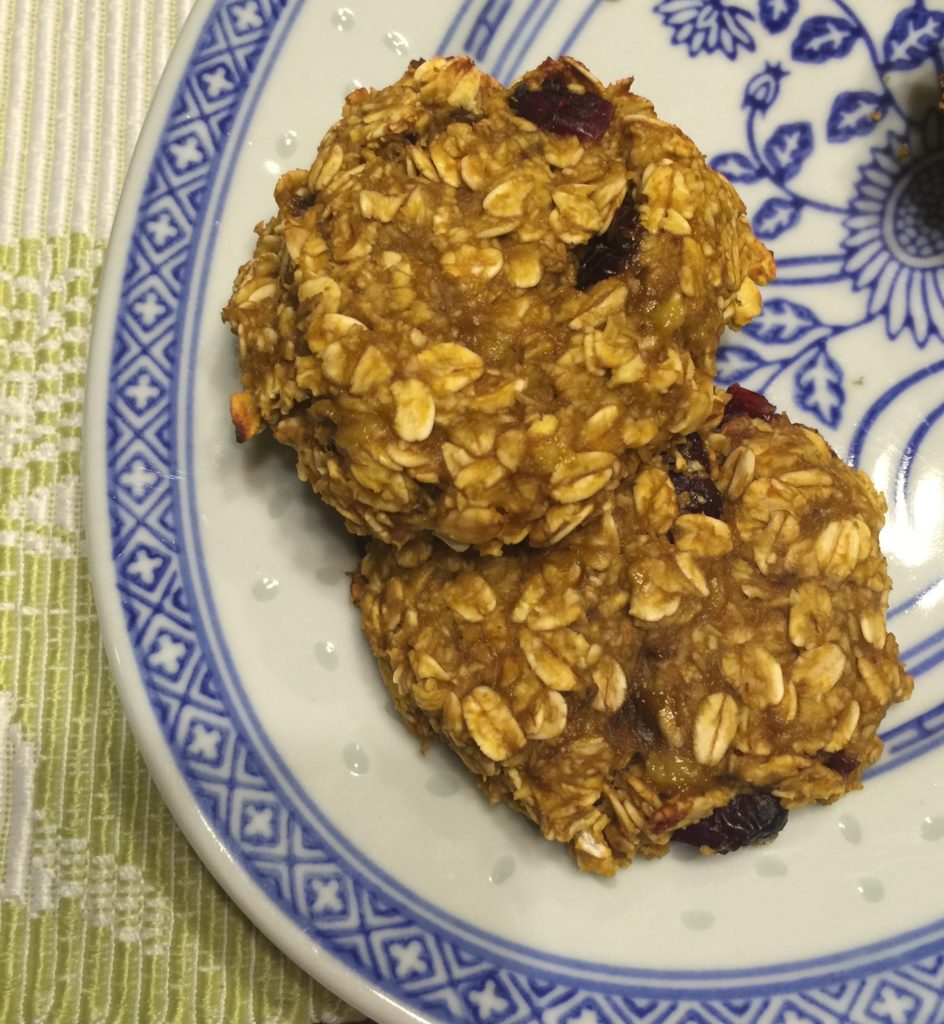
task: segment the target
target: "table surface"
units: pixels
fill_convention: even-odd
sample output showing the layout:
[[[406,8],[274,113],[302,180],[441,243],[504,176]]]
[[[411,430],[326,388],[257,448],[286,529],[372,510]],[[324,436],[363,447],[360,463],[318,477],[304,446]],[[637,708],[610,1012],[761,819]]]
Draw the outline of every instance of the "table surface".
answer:
[[[84,549],[79,470],[86,358],[98,277],[126,166],[161,72],[193,0],[0,0],[0,652],[0,1022],[262,1022],[284,1024],[351,1021],[360,1018],[280,954],[233,905],[197,859],[153,786],[125,721],[101,646]]]

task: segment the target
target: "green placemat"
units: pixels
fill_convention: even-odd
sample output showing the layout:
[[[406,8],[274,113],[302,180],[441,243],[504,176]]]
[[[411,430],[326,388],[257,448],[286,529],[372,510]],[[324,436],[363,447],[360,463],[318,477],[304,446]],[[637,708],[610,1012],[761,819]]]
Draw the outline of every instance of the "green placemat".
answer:
[[[98,276],[126,165],[157,80],[192,0],[0,0],[0,684],[0,1022],[11,1022],[258,1022],[268,1024],[350,1021],[359,1018],[279,953],[228,900],[182,837],[149,777],[125,722],[103,654],[84,553],[79,472],[86,356]]]

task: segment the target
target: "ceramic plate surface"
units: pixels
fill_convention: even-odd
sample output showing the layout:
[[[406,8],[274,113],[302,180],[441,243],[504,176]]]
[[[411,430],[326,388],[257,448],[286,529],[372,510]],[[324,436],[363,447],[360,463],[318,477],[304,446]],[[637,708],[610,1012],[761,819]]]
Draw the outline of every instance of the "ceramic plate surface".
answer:
[[[944,1021],[944,377],[944,116],[935,109],[944,35],[944,5],[933,0],[852,4],[837,0],[356,0],[342,8],[316,0],[221,0],[197,5],[166,73],[129,174],[103,280],[89,379],[86,449],[88,529],[98,605],[122,697],[152,772],[201,857],[256,923],[306,969],[380,1022],[809,1024]],[[252,252],[252,226],[273,211],[272,189],[280,172],[307,163],[352,86],[395,81],[410,58],[462,50],[505,81],[552,53],[572,52],[604,79],[632,74],[665,118],[680,122],[741,190],[757,231],[777,252],[780,270],[761,317],[722,349],[719,378],[761,390],[871,474],[890,502],[884,541],[895,584],[891,618],[917,689],[885,722],[886,752],[863,791],[831,807],[797,812],[775,845],[722,858],[697,858],[678,851],[607,881],[578,874],[566,854],[505,808],[488,808],[450,754],[435,747],[425,758],[392,713],[346,592],[357,551],[334,517],[295,479],[291,453],[265,440],[239,448],[228,419],[227,395],[238,387],[233,340],[219,319],[236,267]]]

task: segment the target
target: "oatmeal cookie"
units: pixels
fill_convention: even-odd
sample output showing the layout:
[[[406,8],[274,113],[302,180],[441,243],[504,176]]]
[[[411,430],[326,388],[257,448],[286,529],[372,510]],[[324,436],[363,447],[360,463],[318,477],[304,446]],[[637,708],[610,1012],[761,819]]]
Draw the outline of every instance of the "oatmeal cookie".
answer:
[[[581,868],[608,875],[634,858],[662,856],[673,837],[708,850],[726,851],[776,834],[792,807],[833,800],[859,786],[863,771],[882,752],[877,730],[888,706],[909,696],[911,685],[885,621],[890,582],[877,541],[885,504],[866,477],[843,463],[816,432],[775,414],[759,397],[741,391],[719,430],[690,436],[666,458],[649,461],[632,481],[610,492],[604,512],[549,549],[510,548],[498,559],[455,551],[420,537],[397,550],[372,541],[351,591],[393,702],[410,727],[422,737],[439,736],[458,754],[493,802],[503,800],[535,821],[547,838],[569,844]]]
[[[299,475],[344,516],[350,530],[399,545],[428,529],[455,547],[495,553],[509,543],[553,544],[604,505],[621,480],[635,473],[641,453],[703,427],[717,411],[710,387],[722,328],[742,326],[761,309],[758,285],[772,278],[773,257],[753,235],[738,196],[685,135],[656,116],[650,102],[632,92],[630,79],[604,87],[574,60],[548,61],[507,90],[464,57],[417,62],[390,88],[352,92],[310,169],[287,173],[276,188],[278,215],[260,229],[255,255],[239,272],[225,318],[237,332],[242,389],[230,403],[240,440],[268,427],[298,453]]]

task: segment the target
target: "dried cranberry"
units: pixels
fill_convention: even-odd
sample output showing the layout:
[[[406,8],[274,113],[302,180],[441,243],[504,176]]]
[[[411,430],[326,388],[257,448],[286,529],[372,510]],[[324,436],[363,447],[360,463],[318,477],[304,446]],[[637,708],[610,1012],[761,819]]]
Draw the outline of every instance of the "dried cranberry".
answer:
[[[629,267],[637,251],[642,233],[638,212],[630,189],[606,230],[593,238],[578,250],[578,265],[576,277],[576,287],[582,292],[602,280],[616,275]]]
[[[723,500],[722,495],[709,476],[693,475],[669,470],[669,476],[676,492],[680,514],[702,514],[718,519],[722,518]]]
[[[708,847],[716,852],[723,853],[731,852],[745,846],[769,840],[776,836],[786,824],[788,812],[773,795],[764,792],[735,795],[728,804],[716,809],[708,817],[677,831],[672,839],[695,847]]]
[[[725,409],[724,418],[728,419],[734,416],[744,415],[770,422],[776,414],[776,407],[766,399],[763,395],[745,388],[735,382],[726,390],[732,397]]]
[[[857,758],[846,750],[839,750],[829,754],[824,758],[824,762],[827,767],[841,775],[846,776],[853,774],[859,768],[859,762]]]
[[[542,129],[558,135],[575,135],[584,141],[595,142],[603,136],[612,118],[614,111],[613,105],[603,97],[591,91],[577,92],[569,90],[562,74],[546,77],[538,90],[530,90],[526,84],[519,85],[514,91],[509,101],[512,110],[521,117],[533,123]]]

